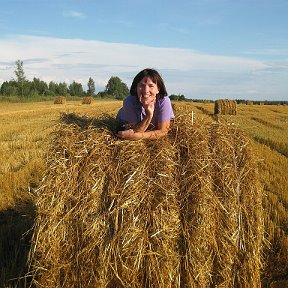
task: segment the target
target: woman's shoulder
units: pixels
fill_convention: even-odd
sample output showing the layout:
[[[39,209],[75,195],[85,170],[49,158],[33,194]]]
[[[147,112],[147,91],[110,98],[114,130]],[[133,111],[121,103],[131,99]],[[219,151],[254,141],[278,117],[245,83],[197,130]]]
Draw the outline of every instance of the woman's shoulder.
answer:
[[[164,105],[168,105],[166,104],[170,105],[171,103],[169,96],[164,96],[166,97],[161,98],[156,102],[158,102],[160,106]]]
[[[134,104],[138,101],[135,100],[137,100],[135,96],[131,95],[130,95],[126,97],[123,102],[125,103],[129,103]]]
[[[130,95],[126,97],[123,101],[123,106],[127,106],[125,107],[130,106],[134,106],[134,101],[132,100],[134,100],[132,96]]]

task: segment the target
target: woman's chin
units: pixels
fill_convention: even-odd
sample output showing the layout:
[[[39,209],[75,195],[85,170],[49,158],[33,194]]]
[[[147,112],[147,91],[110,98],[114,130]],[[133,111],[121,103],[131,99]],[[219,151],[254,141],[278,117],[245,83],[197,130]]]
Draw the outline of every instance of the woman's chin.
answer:
[[[143,99],[142,97],[141,101],[140,101],[143,106],[149,105],[151,101],[149,100],[151,99]]]

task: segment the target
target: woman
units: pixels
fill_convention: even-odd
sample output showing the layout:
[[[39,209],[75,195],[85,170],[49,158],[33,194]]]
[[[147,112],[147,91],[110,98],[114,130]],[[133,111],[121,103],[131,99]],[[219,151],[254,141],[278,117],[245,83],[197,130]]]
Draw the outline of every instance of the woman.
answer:
[[[117,118],[119,120],[123,123],[126,130],[118,132],[117,136],[122,139],[129,139],[133,140],[140,139],[157,139],[164,136],[168,133],[171,119],[174,118],[174,114],[170,100],[168,96],[164,82],[161,76],[156,70],[147,68],[141,71],[135,76],[130,89],[130,94],[123,102],[123,106],[118,113]]]

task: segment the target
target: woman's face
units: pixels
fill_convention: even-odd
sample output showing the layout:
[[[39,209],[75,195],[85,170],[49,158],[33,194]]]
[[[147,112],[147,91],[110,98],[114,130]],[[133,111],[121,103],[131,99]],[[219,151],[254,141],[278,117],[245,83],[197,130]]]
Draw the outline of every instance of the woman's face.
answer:
[[[159,92],[159,90],[157,84],[153,82],[151,78],[147,76],[148,77],[144,77],[137,85],[137,95],[139,100],[142,105],[147,105],[154,101],[155,102],[156,101],[156,97]]]

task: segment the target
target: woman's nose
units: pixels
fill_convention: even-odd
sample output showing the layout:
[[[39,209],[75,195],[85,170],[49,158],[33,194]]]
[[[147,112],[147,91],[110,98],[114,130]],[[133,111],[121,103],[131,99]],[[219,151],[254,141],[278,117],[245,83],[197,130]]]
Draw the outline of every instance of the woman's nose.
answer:
[[[148,85],[146,85],[142,88],[144,88],[143,91],[144,89],[144,93],[148,93],[149,92],[149,88]]]

